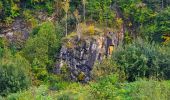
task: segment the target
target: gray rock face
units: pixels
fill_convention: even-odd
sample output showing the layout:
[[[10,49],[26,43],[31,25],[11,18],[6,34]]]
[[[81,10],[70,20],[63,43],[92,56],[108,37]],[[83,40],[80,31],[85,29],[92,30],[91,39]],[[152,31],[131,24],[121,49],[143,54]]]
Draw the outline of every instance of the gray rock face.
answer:
[[[109,47],[111,46],[115,46],[117,45],[116,42],[117,41],[113,33],[108,33],[109,36],[98,36],[91,38],[93,37],[88,37],[79,40],[77,36],[71,39],[72,41],[73,47],[68,47],[65,45],[62,46],[60,54],[60,63],[56,68],[58,74],[60,72],[60,68],[65,64],[69,67],[70,75],[71,79],[75,81],[87,82],[89,81],[91,77],[90,76],[91,71],[93,68],[94,63],[97,61],[99,61],[99,62],[104,58],[110,55],[109,52]]]
[[[22,37],[23,39],[27,39],[29,35],[30,30],[28,26],[27,26],[25,21],[21,19],[16,19],[11,25],[7,27],[4,25],[4,28],[3,26],[0,32],[1,34],[2,35],[10,39],[12,39],[14,37],[15,33],[22,33]]]

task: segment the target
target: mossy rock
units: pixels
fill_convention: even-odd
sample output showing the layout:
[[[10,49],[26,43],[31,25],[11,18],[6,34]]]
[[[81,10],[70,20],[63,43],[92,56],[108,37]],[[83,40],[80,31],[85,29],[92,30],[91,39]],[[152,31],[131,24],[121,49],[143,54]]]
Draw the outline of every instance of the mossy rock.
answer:
[[[80,72],[80,74],[78,76],[78,81],[83,81],[85,78],[85,73],[84,72]]]

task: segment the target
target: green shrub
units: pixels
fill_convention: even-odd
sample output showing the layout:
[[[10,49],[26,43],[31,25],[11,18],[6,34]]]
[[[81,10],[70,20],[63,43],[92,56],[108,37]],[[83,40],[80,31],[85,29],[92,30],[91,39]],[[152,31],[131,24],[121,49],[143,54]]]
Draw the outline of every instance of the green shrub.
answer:
[[[90,95],[90,97],[96,100],[104,99],[118,100],[169,100],[170,98],[170,82],[168,81],[164,81],[146,80],[140,80],[133,82],[125,83],[127,82],[121,83],[120,83],[117,76],[113,75],[109,75],[99,79],[97,82],[93,83],[90,84],[90,89],[89,87],[88,95]]]
[[[125,88],[130,90],[129,97],[131,97],[132,100],[169,100],[170,98],[170,86],[168,81],[162,81],[158,82],[160,81],[149,80],[149,81],[143,80],[141,80],[131,83],[126,84]]]
[[[88,85],[84,85],[77,83],[73,83],[71,84],[65,89],[58,92],[55,96],[57,99],[58,100],[93,100],[93,99],[90,94],[89,89],[90,89]]]
[[[32,87],[28,90],[27,91],[23,91],[16,93],[8,95],[6,99],[9,100],[83,100],[81,99],[85,100],[89,100],[90,99],[87,92],[88,90],[88,88],[84,88],[85,86],[80,85],[82,84],[75,83],[73,83],[69,85],[68,84],[67,88],[66,88],[62,90],[57,91],[51,90],[49,90],[47,85],[41,85],[38,87]]]
[[[62,77],[58,75],[49,75],[47,83],[49,84],[49,89],[54,91],[58,90],[56,91],[62,90],[68,87],[71,83],[71,82],[64,81],[63,77]]]
[[[124,71],[129,81],[134,81],[136,78],[141,77],[145,77],[149,78],[153,77],[158,78],[162,78],[169,79],[170,77],[168,74],[170,71],[170,55],[169,48],[167,47],[160,46],[153,43],[144,42],[144,41],[139,39],[139,40],[132,43],[133,44],[125,45],[124,49],[123,47],[121,47],[113,54],[113,58],[118,65],[118,67],[119,69]]]
[[[54,64],[55,60],[55,56],[59,51],[61,46],[61,42],[60,41],[62,36],[61,27],[57,24],[56,28],[55,25],[51,22],[44,22],[46,23],[42,23],[42,26],[41,24],[37,30],[37,27],[35,32],[34,30],[33,36],[30,37],[27,41],[25,47],[21,52],[24,57],[32,64],[32,70],[35,74],[36,78],[43,80],[47,78],[48,73],[46,72],[51,71],[52,71]]]
[[[55,99],[51,97],[48,92],[48,87],[46,85],[42,85],[38,87],[31,87],[29,90],[16,93],[15,93],[8,95],[6,99],[9,100],[53,100]]]
[[[111,100],[109,99],[118,100],[129,100],[130,97],[129,94],[130,91],[125,89],[124,87],[120,82],[119,84],[119,79],[117,75],[112,74],[104,77],[101,77],[97,82],[93,83],[90,84],[90,92],[89,92],[92,98],[96,100],[100,99],[109,100],[107,99]]]
[[[92,75],[93,79],[96,79],[100,77],[108,75],[114,73],[116,73],[117,69],[116,71],[117,68],[115,67],[117,67],[114,61],[110,59],[104,59],[104,60],[99,63],[99,62],[95,64],[92,70]]]
[[[22,90],[26,88],[30,85],[30,75],[29,71],[30,66],[28,62],[23,58],[19,55],[15,55],[14,57],[12,56],[8,56],[8,54],[7,54],[1,59],[0,60],[0,95],[4,96],[10,93],[12,93]]]
[[[0,58],[2,58],[4,49],[3,41],[0,37]]]

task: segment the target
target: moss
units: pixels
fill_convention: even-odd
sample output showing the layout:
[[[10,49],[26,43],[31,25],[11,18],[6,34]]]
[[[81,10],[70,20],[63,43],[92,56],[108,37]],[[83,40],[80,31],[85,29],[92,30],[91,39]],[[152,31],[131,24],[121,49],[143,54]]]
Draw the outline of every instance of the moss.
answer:
[[[74,44],[70,41],[68,41],[65,45],[66,47],[71,49],[74,48]]]
[[[164,36],[162,37],[166,40],[163,42],[163,45],[170,45],[170,36]]]
[[[95,33],[95,29],[93,25],[90,25],[88,28],[87,33],[88,31],[90,35],[93,35]]]
[[[81,81],[85,79],[85,75],[84,72],[80,72],[80,74],[78,76],[78,80]]]

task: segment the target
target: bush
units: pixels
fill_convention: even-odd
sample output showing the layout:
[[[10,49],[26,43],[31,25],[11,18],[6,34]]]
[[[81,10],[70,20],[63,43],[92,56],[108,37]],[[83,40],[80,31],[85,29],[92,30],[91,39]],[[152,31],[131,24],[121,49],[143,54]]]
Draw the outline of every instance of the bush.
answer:
[[[92,78],[95,79],[99,78],[100,77],[108,75],[114,73],[116,73],[117,69],[116,71],[117,68],[115,67],[117,67],[114,61],[110,59],[104,59],[104,60],[99,63],[99,62],[95,64],[92,70]]]
[[[75,83],[68,85],[66,89],[58,91],[54,91],[48,90],[48,86],[46,85],[41,85],[38,87],[31,87],[29,90],[16,93],[8,95],[7,98],[7,100],[83,100],[81,99],[86,100],[90,100],[88,99],[92,100],[88,97],[87,88],[84,88],[81,84]]]
[[[48,79],[49,89],[54,91],[58,90],[57,91],[65,89],[66,87],[70,85],[71,82],[69,82],[63,81],[63,77],[62,77],[59,75],[49,75]]]
[[[105,99],[109,99],[114,98],[115,95],[113,90],[114,90],[118,89],[114,86],[117,81],[116,77],[114,76],[106,76],[108,77],[101,78],[97,83],[93,84],[91,84],[91,89],[92,87],[91,92],[93,94],[94,98],[98,99],[102,98]]]
[[[37,27],[35,32],[34,30],[34,33],[32,37],[30,37],[26,43],[25,47],[22,52],[22,54],[32,65],[32,70],[35,74],[36,78],[43,80],[47,78],[48,73],[46,72],[51,71],[52,71],[54,64],[55,60],[55,56],[59,51],[61,46],[61,42],[60,42],[62,35],[62,31],[61,33],[62,28],[57,24],[57,29],[52,22],[46,22],[39,26],[38,30]]]
[[[66,89],[59,92],[55,95],[57,99],[58,100],[93,100],[91,97],[89,90],[89,87],[87,85],[83,85],[78,83],[73,83],[69,85]]]
[[[141,80],[131,83],[126,84],[125,88],[130,90],[129,94],[129,98],[130,96],[132,100],[169,100],[170,98],[170,86],[168,81],[162,81],[158,82],[160,81],[149,80],[149,81],[144,80]]]
[[[23,58],[19,55],[15,55],[14,57],[12,56],[7,56],[11,54],[7,54],[1,59],[0,60],[0,95],[4,96],[10,93],[12,93],[22,90],[26,88],[30,85],[30,75],[29,71],[30,66],[28,62]]]
[[[170,71],[170,57],[169,48],[167,47],[160,46],[153,43],[144,42],[143,40],[137,39],[139,40],[132,43],[133,44],[125,45],[124,49],[123,47],[119,47],[119,49],[113,54],[113,58],[118,65],[118,67],[119,69],[124,71],[129,81],[133,81],[137,79],[135,78],[141,77],[145,77],[149,78],[153,77],[161,79],[159,78],[162,78],[169,79],[170,77],[168,74]]]
[[[31,87],[29,90],[16,93],[11,94],[7,96],[7,100],[53,100],[52,97],[51,98],[48,92],[48,87],[44,85],[42,85],[37,88],[38,87]]]
[[[124,88],[120,82],[119,84],[118,76],[113,74],[109,75],[104,77],[102,77],[95,83],[91,83],[90,86],[90,91],[91,97],[95,99],[95,100],[102,99],[107,99],[105,100],[110,99],[108,100],[112,99],[119,100],[124,100],[129,98],[129,94],[128,96],[129,91],[125,89]]]
[[[118,77],[112,74],[113,75],[106,76],[102,78],[100,78],[97,82],[93,83],[90,84],[90,92],[88,92],[88,93],[92,99],[93,98],[95,100],[102,99],[125,100],[169,100],[170,98],[170,82],[168,81],[164,81],[146,80],[139,80],[134,82],[126,83],[119,83]]]
[[[3,54],[4,47],[3,42],[3,41],[0,37],[0,58],[2,58]]]

